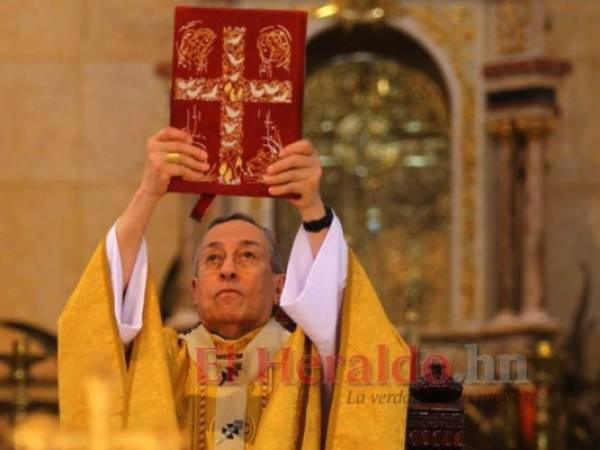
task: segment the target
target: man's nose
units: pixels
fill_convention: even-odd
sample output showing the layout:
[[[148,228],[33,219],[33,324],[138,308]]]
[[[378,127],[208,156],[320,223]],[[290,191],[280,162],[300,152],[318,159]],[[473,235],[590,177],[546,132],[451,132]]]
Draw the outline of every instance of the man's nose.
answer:
[[[237,270],[234,258],[230,257],[226,257],[221,267],[220,275],[222,279],[230,280],[231,279],[235,279],[237,276]]]

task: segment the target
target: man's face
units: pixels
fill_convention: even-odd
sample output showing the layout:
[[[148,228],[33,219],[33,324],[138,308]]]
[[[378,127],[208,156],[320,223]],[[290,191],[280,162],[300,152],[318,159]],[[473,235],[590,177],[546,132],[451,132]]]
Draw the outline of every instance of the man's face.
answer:
[[[233,220],[215,226],[206,233],[199,251],[197,275],[192,280],[193,297],[202,323],[210,330],[226,338],[236,338],[256,328],[269,320],[273,306],[277,301],[283,285],[283,275],[273,273],[271,261],[271,247],[267,237],[260,228],[241,220]]]

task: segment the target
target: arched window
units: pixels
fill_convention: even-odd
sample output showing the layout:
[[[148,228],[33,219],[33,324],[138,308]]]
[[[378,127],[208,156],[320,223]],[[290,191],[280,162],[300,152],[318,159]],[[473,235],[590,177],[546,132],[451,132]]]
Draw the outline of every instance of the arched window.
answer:
[[[325,201],[332,205],[342,220],[348,241],[368,272],[392,321],[401,324],[407,318],[431,326],[442,324],[447,316],[450,293],[450,186],[449,107],[444,83],[437,68],[427,53],[411,39],[392,28],[360,26],[352,29],[334,28],[311,39],[308,49],[308,68],[305,95],[304,136],[312,141],[321,153],[324,172],[322,191]],[[276,229],[280,238],[289,238],[281,245],[288,249],[293,232],[287,205],[277,201]]]

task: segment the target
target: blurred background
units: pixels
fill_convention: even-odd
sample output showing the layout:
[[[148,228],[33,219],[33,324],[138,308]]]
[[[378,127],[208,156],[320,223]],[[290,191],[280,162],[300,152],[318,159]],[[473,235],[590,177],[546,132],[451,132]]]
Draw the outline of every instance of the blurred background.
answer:
[[[89,257],[129,201],[140,180],[146,139],[168,123],[173,11],[175,5],[289,8],[309,10],[304,133],[319,149],[324,167],[323,195],[342,220],[348,240],[366,266],[390,318],[409,342],[419,346],[422,354],[444,353],[464,387],[465,449],[599,449],[600,331],[594,325],[600,311],[600,107],[596,77],[600,75],[600,50],[593,30],[600,26],[600,2],[596,0],[342,0],[334,1],[0,0],[0,357],[0,446],[7,445],[13,425],[31,413],[57,414],[55,324]],[[161,289],[164,320],[182,330],[195,322],[188,289],[192,252],[203,228],[188,218],[194,197],[170,194],[161,202],[147,235],[152,272]],[[210,211],[210,216],[237,210],[249,212],[276,232],[284,255],[288,252],[300,219],[284,201],[220,197]],[[498,363],[480,378],[464,380],[476,356],[486,354],[497,363],[502,354],[522,356],[528,369],[526,379],[503,378]],[[485,358],[476,359],[478,374],[486,370]]]

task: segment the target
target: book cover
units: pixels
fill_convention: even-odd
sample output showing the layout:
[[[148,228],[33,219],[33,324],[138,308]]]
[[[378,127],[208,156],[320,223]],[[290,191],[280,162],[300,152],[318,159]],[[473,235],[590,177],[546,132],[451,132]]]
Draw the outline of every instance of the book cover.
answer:
[[[193,135],[194,144],[208,151],[210,168],[203,182],[192,182],[177,178],[172,179],[169,190],[177,192],[254,196],[270,196],[262,178],[267,166],[278,159],[279,149],[301,138],[303,85],[305,68],[306,13],[301,11],[219,8],[177,7],[175,13],[172,70],[171,109],[170,125],[185,130]]]

